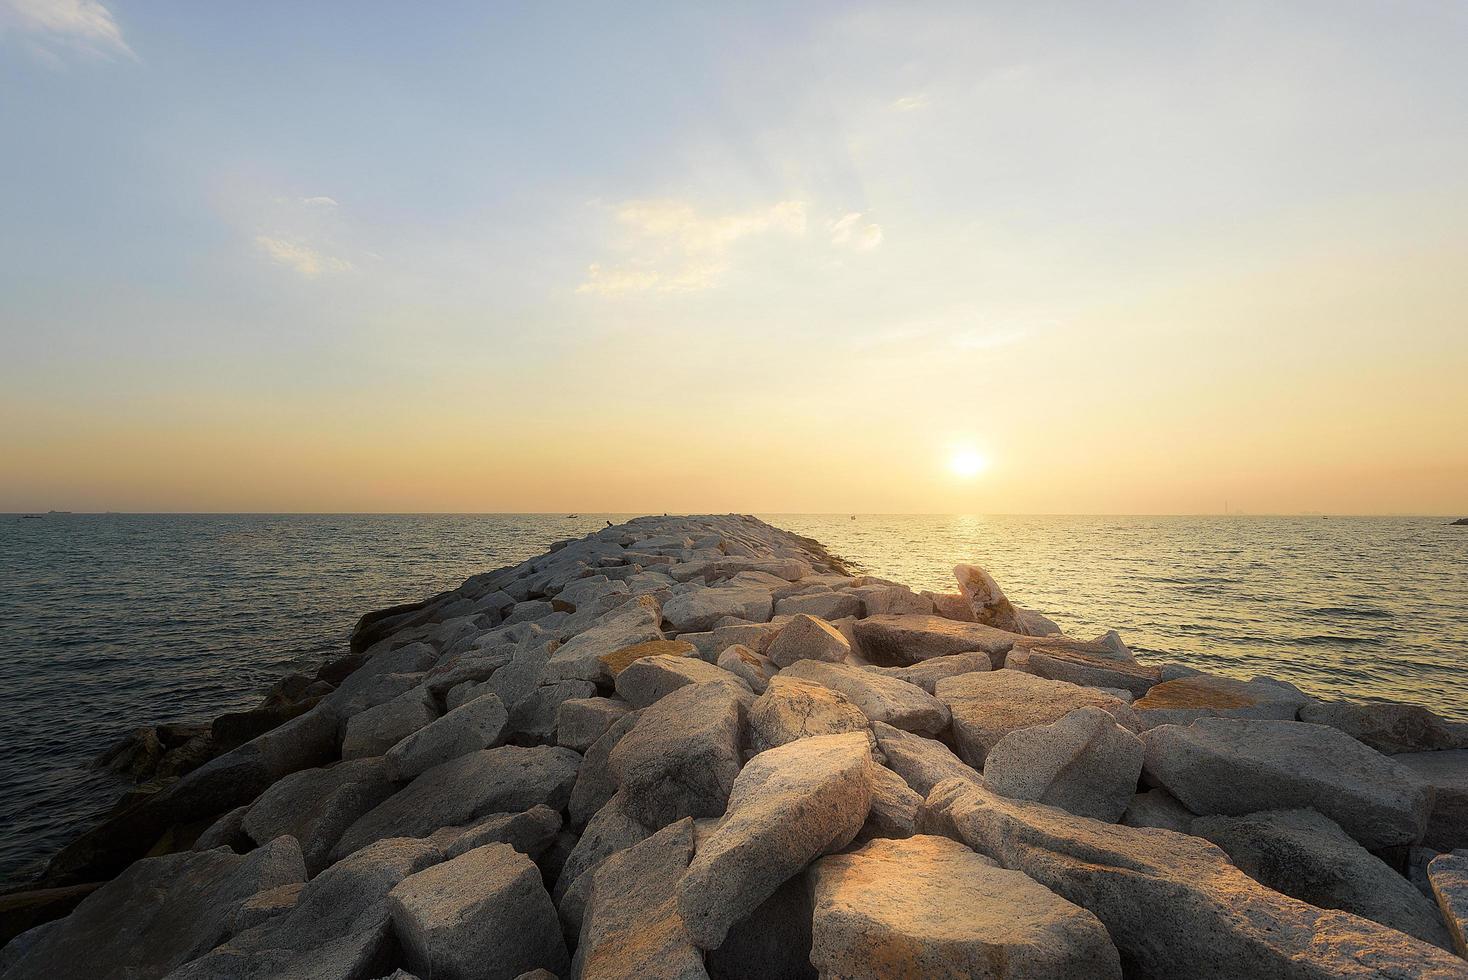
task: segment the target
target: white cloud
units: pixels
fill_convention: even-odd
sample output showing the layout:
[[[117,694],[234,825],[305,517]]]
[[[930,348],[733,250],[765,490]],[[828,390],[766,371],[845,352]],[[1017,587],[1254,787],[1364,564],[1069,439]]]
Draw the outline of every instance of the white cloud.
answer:
[[[898,111],[908,112],[927,108],[931,103],[929,96],[925,93],[919,93],[914,95],[902,97],[893,101],[892,108]]]
[[[283,239],[260,235],[255,238],[255,243],[272,261],[292,269],[305,278],[312,279],[318,278],[323,272],[336,273],[354,271],[354,266],[349,261],[324,254],[310,246]]]
[[[330,196],[312,196],[301,198],[300,203],[304,206],[314,208],[333,208],[338,206],[338,202]]]
[[[124,39],[120,28],[109,9],[98,0],[0,0],[0,15],[4,22],[33,37],[28,48],[46,63],[55,66],[58,61],[54,48],[60,46],[91,55],[107,57],[121,55],[136,60],[136,56]]]
[[[676,292],[706,289],[717,285],[730,266],[733,246],[743,240],[770,235],[801,237],[807,229],[806,205],[800,201],[783,201],[766,208],[714,216],[703,215],[686,202],[662,200],[625,202],[615,209],[615,216],[624,233],[618,249],[628,256],[616,265],[591,264],[577,291],[610,294],[637,292]]]
[[[852,212],[831,223],[830,228],[832,245],[862,251],[875,249],[883,241],[883,232],[880,225],[863,221],[864,215],[859,212]]]

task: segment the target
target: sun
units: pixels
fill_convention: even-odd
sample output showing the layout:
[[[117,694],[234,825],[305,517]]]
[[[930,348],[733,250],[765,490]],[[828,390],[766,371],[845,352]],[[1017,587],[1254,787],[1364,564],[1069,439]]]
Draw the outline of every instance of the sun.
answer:
[[[975,477],[988,468],[988,460],[978,452],[967,449],[962,449],[954,452],[949,461],[949,468],[956,475],[965,479]]]

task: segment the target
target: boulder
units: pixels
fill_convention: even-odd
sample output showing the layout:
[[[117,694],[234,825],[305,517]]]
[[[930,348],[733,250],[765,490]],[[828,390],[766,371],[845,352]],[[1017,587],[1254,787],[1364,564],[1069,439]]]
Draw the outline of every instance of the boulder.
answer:
[[[722,651],[717,658],[718,667],[738,677],[756,694],[764,693],[771,678],[779,671],[770,659],[740,644],[733,644]]]
[[[1349,913],[1321,910],[1262,886],[1233,866],[1219,848],[1204,840],[1159,829],[1142,829],[1098,822],[1037,803],[1007,799],[960,780],[948,780],[933,789],[919,818],[920,831],[954,837],[1008,869],[1022,871],[1063,898],[1089,909],[1105,927],[1129,976],[1186,980],[1237,980],[1242,977],[1336,978],[1427,977],[1464,977],[1463,962],[1429,944]]]
[[[821,857],[807,874],[814,902],[812,961],[824,977],[881,980],[892,976],[1013,978],[1018,979],[1122,978],[1120,958],[1103,925],[1092,913],[1063,899],[1019,871],[1006,870],[962,844],[943,837],[917,836],[904,840],[873,840],[854,852]]]
[[[343,762],[330,768],[305,770],[287,776],[270,787],[245,812],[240,826],[253,843],[262,844],[283,835],[289,835],[299,843],[308,875],[316,876],[330,864],[331,851],[347,828],[363,815],[393,794],[396,788],[384,759],[370,758]]]
[[[1337,701],[1314,701],[1299,707],[1299,721],[1334,727],[1356,738],[1372,748],[1387,755],[1437,750],[1468,749],[1468,724],[1448,721],[1423,706],[1396,702],[1356,703]]]
[[[902,586],[870,584],[851,588],[849,592],[861,601],[861,611],[857,615],[861,617],[896,614],[916,614],[931,615],[934,611],[934,604],[930,598],[917,594]]]
[[[590,698],[597,693],[597,685],[585,680],[565,680],[553,684],[541,685],[517,703],[511,711],[507,728],[514,743],[523,745],[552,744],[556,739],[556,729],[560,706],[566,701]]]
[[[1142,769],[1143,745],[1135,735],[1117,725],[1112,715],[1098,707],[1082,707],[1051,723],[1008,732],[988,752],[983,773],[985,784],[995,793],[1012,798],[1032,800],[1061,808],[1075,814],[1109,822],[1118,821],[1130,805]]]
[[[230,934],[237,934],[291,910],[298,903],[305,886],[305,881],[282,885],[259,892],[242,902],[236,909],[230,921]]]
[[[915,832],[918,813],[925,798],[912,789],[902,777],[887,767],[876,765],[873,769],[872,791],[868,819],[862,833],[865,837],[904,838],[912,836]]]
[[[347,760],[381,755],[406,737],[430,724],[439,717],[437,702],[424,686],[418,685],[388,702],[367,709],[353,716],[348,720],[342,746],[342,757]]]
[[[1164,789],[1156,788],[1134,795],[1120,822],[1126,826],[1140,828],[1161,828],[1184,834],[1190,834],[1195,815]]]
[[[389,749],[383,757],[390,779],[400,782],[406,781],[433,767],[468,753],[497,746],[502,742],[508,718],[505,708],[496,695],[487,693],[452,710],[404,738]]]
[[[881,752],[886,758],[886,765],[899,775],[918,794],[926,796],[936,784],[950,778],[964,779],[983,786],[983,778],[980,773],[962,761],[945,745],[938,741],[899,730],[882,723],[875,723],[872,728]]]
[[[1433,789],[1433,801],[1423,843],[1441,851],[1468,848],[1468,749],[1397,754],[1391,760],[1404,766],[1417,778]]]
[[[976,565],[960,564],[954,568],[954,575],[962,595],[968,604],[975,622],[1013,633],[1025,634],[1025,629],[1017,611],[998,584],[988,572]]]
[[[540,968],[562,973],[570,963],[555,911],[535,864],[507,844],[488,844],[404,878],[389,894],[388,903],[394,927],[409,968],[419,976],[452,980],[512,980],[527,971]]]
[[[589,893],[590,881],[585,882],[571,909],[567,908],[566,896],[584,875],[613,853],[628,848],[652,835],[654,831],[635,818],[627,808],[625,795],[619,792],[615,794],[587,823],[575,845],[562,864],[554,886],[553,897],[561,912],[562,920],[571,926],[570,935],[572,939],[580,933],[582,908]]]
[[[635,708],[646,708],[676,690],[689,685],[726,684],[747,690],[747,686],[736,676],[714,665],[693,657],[659,655],[638,659],[617,675],[616,688],[618,695]]]
[[[654,831],[684,816],[716,816],[722,813],[740,766],[740,749],[745,728],[748,692],[738,692],[733,684],[719,683],[683,686],[643,711],[634,728],[621,739],[609,754],[609,765],[624,795],[630,814]]]
[[[1405,878],[1351,839],[1335,822],[1312,810],[1278,810],[1259,812],[1242,817],[1208,816],[1193,820],[1190,832],[1222,847],[1236,867],[1260,883],[1319,908],[1351,912],[1447,949],[1451,941],[1434,905]]]
[[[571,826],[581,828],[616,792],[618,783],[609,763],[610,752],[625,735],[633,729],[641,715],[641,710],[634,710],[618,719],[586,752],[582,766],[573,788],[568,809]]]
[[[1165,724],[1186,725],[1199,718],[1211,717],[1253,718],[1295,720],[1298,710],[1310,700],[1293,687],[1261,678],[1246,681],[1206,674],[1196,674],[1156,684],[1134,703],[1144,728],[1150,728]]]
[[[1347,832],[1369,850],[1421,840],[1432,802],[1431,790],[1407,769],[1335,729],[1301,722],[1205,717],[1187,727],[1169,725],[1151,729],[1143,735],[1146,773],[1194,813],[1240,815],[1265,809],[1312,808],[1336,821]]]
[[[739,775],[729,799],[726,818],[702,842],[678,890],[678,909],[696,945],[706,949],[719,948],[732,925],[744,918],[816,857],[847,846],[864,824],[870,804],[873,765],[867,738],[858,732],[805,739],[756,755]]]
[[[463,683],[486,681],[497,670],[511,662],[513,649],[507,646],[495,649],[482,655],[465,654],[446,664],[440,665],[429,671],[423,681],[424,685],[435,698],[445,698],[449,690]]]
[[[668,601],[661,610],[663,618],[675,633],[711,630],[717,622],[728,615],[750,622],[761,622],[769,620],[773,609],[770,586],[756,582],[742,581],[737,577],[717,586],[694,589],[676,596]]]
[[[1108,712],[1125,728],[1135,731],[1139,723],[1130,707],[1118,699],[1095,690],[1060,681],[1049,680],[1019,671],[1003,669],[985,673],[970,673],[940,680],[936,686],[937,697],[950,707],[954,739],[959,755],[971,766],[982,770],[989,750],[1003,737],[1013,731],[1051,723],[1081,707],[1098,707]]]
[[[905,667],[885,667],[874,665],[865,665],[864,670],[916,685],[931,694],[935,693],[936,683],[943,678],[967,673],[991,671],[993,667],[988,654],[981,652],[974,652],[937,657]]]
[[[451,859],[476,848],[493,843],[508,844],[533,859],[537,858],[554,843],[562,824],[561,815],[546,805],[537,805],[523,812],[491,814],[467,825],[444,827],[434,832],[429,839],[443,854],[446,859]]]
[[[818,980],[818,974],[810,962],[812,906],[804,875],[796,875],[788,880],[746,917],[732,926],[723,943],[716,949],[706,951],[705,969],[712,980]]]
[[[776,666],[783,668],[805,659],[829,662],[841,662],[851,654],[851,645],[838,629],[823,620],[800,614],[786,624],[767,649],[767,655]]]
[[[1027,672],[1046,679],[1060,680],[1083,686],[1126,690],[1132,697],[1141,697],[1160,681],[1160,671],[1156,668],[1063,649],[1016,645],[1006,657],[1006,667]]]
[[[640,843],[607,857],[591,874],[593,879],[583,919],[573,974],[585,980],[647,980],[654,977],[675,980],[699,980],[706,977],[702,953],[693,943],[676,906],[676,890],[693,855],[693,821],[686,818],[673,823]]]
[[[560,704],[557,711],[556,730],[558,744],[579,752],[584,752],[606,733],[617,720],[624,716],[631,710],[631,706],[621,699],[598,697],[568,699]]]
[[[860,598],[848,592],[821,591],[782,598],[775,602],[773,612],[777,615],[808,615],[829,621],[847,617],[861,616],[863,608]]]
[[[601,655],[600,659],[606,668],[606,672],[614,679],[626,668],[640,659],[657,656],[678,657],[695,657],[699,651],[695,645],[685,640],[652,640],[635,644]]]
[[[1455,948],[1460,956],[1468,957],[1468,852],[1459,850],[1451,853],[1440,854],[1429,863],[1427,870],[1428,879]]]
[[[921,734],[936,735],[948,727],[950,718],[948,708],[934,696],[912,684],[846,664],[800,659],[780,673],[782,677],[792,677],[813,682],[839,692],[852,701],[870,721],[885,723],[897,728]]]
[[[423,838],[443,827],[466,824],[491,813],[518,812],[542,803],[558,810],[565,806],[581,764],[581,755],[565,748],[502,746],[461,756],[428,770],[352,824],[332,852],[338,860],[382,838]]]
[[[1004,656],[1013,645],[1016,635],[977,623],[965,623],[935,615],[898,614],[873,616],[857,621],[854,630],[863,656],[872,663],[887,666],[905,666],[937,657],[978,651],[988,654],[995,665],[1002,664]]]
[[[128,869],[84,898],[67,917],[49,925],[5,972],[6,980],[93,980],[100,977],[160,977],[208,951],[228,937],[233,916],[241,903],[258,892],[305,880],[306,869],[295,840],[283,836],[244,856],[224,849],[169,854],[137,860]]]
[[[865,713],[842,693],[813,682],[787,676],[782,672],[771,681],[765,692],[753,703],[748,715],[751,747],[758,753],[807,737],[853,732],[866,732],[869,726]]]

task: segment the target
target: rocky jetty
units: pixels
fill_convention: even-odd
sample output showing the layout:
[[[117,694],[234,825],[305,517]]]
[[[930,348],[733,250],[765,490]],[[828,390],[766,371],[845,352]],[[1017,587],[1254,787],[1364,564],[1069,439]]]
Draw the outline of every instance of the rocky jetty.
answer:
[[[108,751],[105,763],[140,780],[109,818],[57,855],[38,888],[0,897],[5,933],[0,972],[8,980],[270,978],[333,980],[620,978],[1468,978],[1468,729],[1419,706],[1326,702],[1270,677],[1239,680],[1137,659],[1115,632],[1084,640],[1014,602],[979,564],[957,565],[952,594],[923,593],[861,573],[813,542],[744,516],[642,518],[567,542],[519,565],[475,576],[453,591],[363,617],[342,657],[278,683],[261,706],[197,728],[142,729]]]

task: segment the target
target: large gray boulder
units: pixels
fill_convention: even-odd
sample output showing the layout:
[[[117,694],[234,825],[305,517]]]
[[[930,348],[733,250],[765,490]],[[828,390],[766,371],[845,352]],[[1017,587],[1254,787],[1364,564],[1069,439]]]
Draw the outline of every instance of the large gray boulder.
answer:
[[[1433,802],[1423,844],[1444,851],[1468,847],[1468,749],[1455,750],[1397,754],[1392,757],[1393,761],[1407,768],[1417,778],[1433,789]]]
[[[1109,822],[1118,821],[1131,803],[1143,765],[1143,744],[1134,734],[1117,725],[1112,715],[1096,706],[1076,709],[1050,724],[1015,730],[1001,738],[988,752],[983,773],[985,784],[999,795],[1045,803],[1078,815]]]
[[[634,728],[621,738],[607,759],[624,795],[629,812],[654,831],[684,816],[720,816],[739,770],[749,693],[722,682],[681,687],[643,711]]]
[[[1452,939],[1453,945],[1459,955],[1468,958],[1468,851],[1459,850],[1451,853],[1440,854],[1427,865],[1427,876],[1432,890]]]
[[[1300,721],[1335,727],[1382,753],[1391,755],[1426,751],[1468,749],[1468,724],[1448,721],[1423,706],[1396,702],[1355,703],[1340,701],[1317,701],[1302,705],[1298,715]]]
[[[1006,658],[1006,667],[1027,672],[1042,677],[1090,687],[1125,690],[1135,697],[1142,697],[1161,680],[1160,669],[1116,659],[1091,650],[1092,645],[1068,641],[1064,644],[1035,641],[1029,643],[1017,642]]]
[[[671,598],[662,608],[662,617],[676,633],[710,631],[720,620],[730,616],[750,622],[762,622],[770,619],[773,609],[771,586],[746,579],[741,575],[717,586],[693,589]]]
[[[342,745],[342,757],[347,760],[381,755],[401,740],[436,720],[439,715],[437,701],[422,684],[409,690],[390,701],[365,710],[353,716],[348,720]]]
[[[801,739],[814,736],[867,731],[869,723],[862,710],[841,692],[781,672],[771,681],[766,690],[751,706],[748,717],[751,748],[758,753]]]
[[[397,788],[383,759],[372,758],[344,762],[327,769],[310,769],[289,775],[272,785],[244,813],[241,824],[243,831],[257,844],[288,834],[299,842],[308,874],[313,877],[329,866],[331,852],[343,833],[360,817],[393,794]]]
[[[872,728],[880,750],[886,758],[888,767],[901,776],[912,789],[925,797],[937,783],[950,778],[961,778],[983,786],[984,780],[980,773],[957,757],[947,746],[935,740],[899,730],[882,723],[875,723]]]
[[[681,687],[700,684],[725,683],[748,689],[741,679],[717,666],[689,656],[659,656],[638,658],[617,675],[615,685],[618,695],[635,708],[645,708]]]
[[[516,704],[510,713],[508,725],[509,740],[517,744],[555,744],[557,727],[560,705],[569,700],[583,700],[594,696],[598,689],[592,682],[581,680],[568,680],[539,686]]]
[[[554,908],[535,864],[507,844],[488,844],[411,875],[394,887],[388,897],[390,913],[409,968],[420,977],[453,980],[512,980],[527,971],[540,968],[561,974],[570,963]]]
[[[915,685],[893,678],[869,672],[847,664],[802,660],[787,667],[780,675],[814,682],[843,694],[855,704],[870,721],[889,724],[897,728],[925,735],[936,735],[948,727],[950,717],[948,708],[935,697]]]
[[[785,668],[801,660],[813,660],[829,662],[841,662],[851,654],[850,643],[840,631],[826,621],[807,615],[799,615],[787,622],[765,651],[769,658],[777,667]]]
[[[966,623],[934,615],[910,614],[875,615],[857,621],[854,630],[863,656],[872,663],[887,666],[905,666],[937,657],[978,651],[988,654],[994,664],[1000,664],[1016,639],[1016,634],[973,622]]]
[[[1022,871],[1062,897],[1088,909],[1102,922],[1119,952],[1127,975],[1165,980],[1237,980],[1242,977],[1335,978],[1464,978],[1464,962],[1436,947],[1350,913],[1322,910],[1258,884],[1231,864],[1222,850],[1207,841],[1159,829],[1140,829],[1099,822],[1036,803],[1006,799],[961,780],[949,780],[934,788],[919,819],[921,831],[951,836],[1010,869]]]
[[[741,644],[732,644],[719,653],[716,660],[717,666],[742,679],[755,694],[764,694],[769,682],[779,669],[769,658]]]
[[[1434,904],[1406,879],[1355,842],[1335,822],[1312,810],[1278,810],[1259,812],[1240,817],[1216,816],[1194,819],[1189,832],[1221,846],[1236,866],[1260,883],[1320,908],[1345,910],[1448,949],[1451,942]]]
[[[631,706],[621,699],[598,697],[589,697],[565,700],[558,706],[556,724],[557,744],[584,753],[610,729],[613,724],[631,710]]]
[[[466,824],[491,813],[519,812],[542,803],[558,810],[566,805],[581,764],[581,755],[565,748],[502,746],[461,756],[428,770],[352,824],[332,852],[337,860],[375,841],[396,837],[425,838],[442,827]]]
[[[988,654],[978,651],[933,658],[913,665],[902,667],[883,667],[875,665],[865,665],[864,670],[890,677],[917,686],[934,695],[937,682],[946,677],[967,673],[993,670],[993,666]]]
[[[1136,715],[1128,705],[1114,696],[1066,682],[1044,679],[1020,671],[1004,669],[985,673],[972,673],[941,679],[936,686],[937,698],[949,706],[952,716],[952,730],[959,755],[971,766],[982,769],[988,753],[999,740],[1013,731],[1053,723],[1077,708],[1097,707],[1107,711],[1125,728],[1135,731],[1138,726]]]
[[[811,615],[828,621],[862,615],[863,607],[860,598],[848,592],[827,590],[794,595],[778,599],[775,603],[773,611],[775,615]]]
[[[824,977],[879,980],[894,976],[1011,978],[1019,980],[1122,977],[1120,958],[1100,921],[1090,912],[1063,899],[1019,871],[1006,870],[962,844],[943,837],[917,836],[904,840],[874,840],[854,852],[821,857],[807,874],[814,901],[812,960]]]
[[[694,944],[676,907],[676,890],[694,853],[693,821],[685,817],[641,842],[608,857],[591,874],[593,879],[583,919],[572,975],[585,980],[650,980],[657,977],[672,980],[707,980],[702,953]]]
[[[158,978],[208,951],[228,937],[234,913],[243,902],[258,892],[306,880],[306,868],[295,840],[283,836],[243,856],[223,848],[150,857],[134,862],[128,869],[84,898],[68,916],[47,927],[5,971],[6,980],[95,980],[102,977]]]
[[[492,843],[505,843],[533,859],[537,858],[555,842],[562,825],[562,819],[558,812],[545,805],[537,805],[523,812],[491,814],[467,825],[442,827],[427,839],[440,849],[447,860],[477,848]]]
[[[572,791],[568,808],[571,827],[580,828],[616,793],[618,781],[610,766],[610,753],[625,735],[633,729],[641,716],[641,710],[634,710],[616,720],[600,738],[586,751],[583,762]]]
[[[1432,803],[1431,790],[1407,769],[1334,728],[1289,721],[1217,718],[1204,718],[1188,726],[1162,726],[1143,733],[1147,776],[1195,813],[1237,815],[1268,809],[1312,808],[1336,821],[1344,830],[1369,850],[1421,840]]]
[[[870,802],[873,765],[867,737],[857,732],[803,739],[755,756],[740,774],[731,793],[726,817],[701,844],[678,890],[678,909],[695,943],[706,950],[719,947],[733,924],[743,919],[814,858],[846,846],[866,822]]]
[[[660,628],[661,608],[653,596],[642,596],[616,607],[607,613],[593,626],[568,640],[558,648],[545,664],[543,678],[545,682],[576,679],[609,684],[613,676],[601,657],[625,647],[665,638]]]
[[[390,778],[400,782],[409,780],[427,770],[459,756],[501,744],[508,720],[507,712],[497,696],[489,692],[452,710],[393,745],[383,756]]]
[[[620,793],[614,795],[589,821],[561,867],[554,887],[553,896],[564,920],[570,927],[570,939],[580,932],[582,909],[590,887],[589,880],[583,884],[579,893],[568,908],[567,895],[583,876],[612,854],[630,847],[652,835],[655,831],[636,819],[627,808],[625,796]]]

